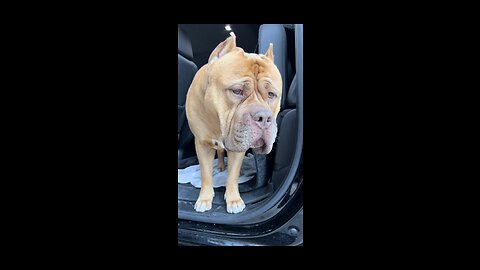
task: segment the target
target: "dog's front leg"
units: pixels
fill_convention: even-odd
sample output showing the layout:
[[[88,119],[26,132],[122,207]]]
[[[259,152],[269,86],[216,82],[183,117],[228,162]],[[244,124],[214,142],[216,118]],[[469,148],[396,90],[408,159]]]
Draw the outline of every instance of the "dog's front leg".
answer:
[[[204,143],[198,140],[195,140],[195,146],[198,159],[200,164],[201,176],[201,189],[198,198],[194,207],[196,211],[200,212],[209,211],[212,207],[212,203],[214,195],[214,191],[213,186],[212,179],[213,163],[215,154],[215,150],[208,143]]]
[[[238,178],[240,173],[240,169],[246,152],[228,152],[228,175],[226,185],[226,189],[224,198],[225,198],[227,206],[227,213],[237,213],[241,212],[245,208],[245,204],[240,196],[238,189]]]

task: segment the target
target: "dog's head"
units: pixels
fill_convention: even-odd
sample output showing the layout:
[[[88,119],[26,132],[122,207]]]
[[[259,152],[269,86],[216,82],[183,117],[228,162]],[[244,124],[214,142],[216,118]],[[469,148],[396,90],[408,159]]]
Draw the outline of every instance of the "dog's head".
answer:
[[[207,67],[208,82],[205,97],[207,104],[212,104],[213,108],[218,116],[225,147],[228,151],[243,152],[253,147],[254,153],[267,154],[271,151],[277,132],[276,118],[279,111],[282,92],[282,79],[279,71],[274,63],[273,44],[271,44],[265,54],[259,54],[245,53],[243,49],[236,47],[236,40],[233,35],[219,44],[210,55]]]

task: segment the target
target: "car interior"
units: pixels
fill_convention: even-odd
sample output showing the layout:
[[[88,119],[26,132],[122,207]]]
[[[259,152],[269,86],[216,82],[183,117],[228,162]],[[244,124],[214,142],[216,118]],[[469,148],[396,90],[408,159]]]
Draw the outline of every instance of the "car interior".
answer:
[[[212,209],[200,214],[193,209],[200,190],[190,184],[178,184],[178,217],[183,219],[214,223],[232,224],[241,218],[253,213],[255,209],[265,205],[271,197],[285,185],[289,184],[288,176],[291,170],[296,169],[297,165],[294,161],[298,135],[300,117],[297,113],[298,88],[296,72],[296,57],[295,26],[291,24],[230,24],[231,29],[235,34],[238,46],[248,53],[265,53],[270,43],[273,43],[274,53],[274,61],[283,78],[283,92],[281,102],[281,109],[276,119],[278,130],[276,141],[270,154],[266,155],[256,155],[250,150],[246,153],[254,155],[256,167],[256,174],[253,179],[239,185],[239,191],[247,207],[243,212],[236,214],[227,214],[225,202],[223,198],[224,187],[215,188],[215,194]],[[178,24],[178,169],[182,169],[199,163],[195,153],[194,138],[189,128],[185,110],[185,102],[188,89],[198,69],[206,63],[210,54],[216,46],[230,35],[223,24]]]

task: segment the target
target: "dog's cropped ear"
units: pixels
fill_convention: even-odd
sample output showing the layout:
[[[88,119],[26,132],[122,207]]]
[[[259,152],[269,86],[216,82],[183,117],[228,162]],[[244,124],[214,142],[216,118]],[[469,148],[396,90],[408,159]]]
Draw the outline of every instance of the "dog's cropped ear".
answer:
[[[265,52],[265,56],[269,58],[273,63],[274,59],[273,48],[273,43],[270,43],[269,47],[266,53]]]
[[[236,41],[235,36],[231,36],[226,39],[226,40],[222,42],[214,49],[209,58],[208,64],[209,63],[211,63],[219,59],[226,54],[236,48]]]

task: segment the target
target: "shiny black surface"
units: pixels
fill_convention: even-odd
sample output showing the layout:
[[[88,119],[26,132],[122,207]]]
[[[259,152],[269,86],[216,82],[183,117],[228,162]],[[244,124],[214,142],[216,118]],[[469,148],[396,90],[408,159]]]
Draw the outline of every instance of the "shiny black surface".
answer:
[[[265,234],[253,236],[249,235],[243,237],[233,236],[227,233],[222,235],[216,234],[212,234],[208,232],[195,230],[179,229],[179,245],[201,245],[224,246],[294,246],[303,245],[303,208],[301,208],[293,217],[276,229]],[[256,229],[249,229],[254,231]]]
[[[301,161],[297,174],[285,195],[279,203],[272,208],[270,213],[265,213],[265,215],[274,215],[265,222],[262,216],[257,217],[260,222],[248,225],[235,225],[215,224],[184,220],[178,219],[178,241],[183,245],[289,245],[297,245],[303,242],[303,164]],[[299,233],[295,234],[296,230]]]
[[[303,189],[300,187],[288,203],[284,204],[282,213],[278,215],[266,222],[248,226],[242,226],[222,225],[203,223],[191,221],[179,220],[178,225],[178,241],[179,245],[206,245],[229,246],[275,246],[298,245],[303,244]]]

